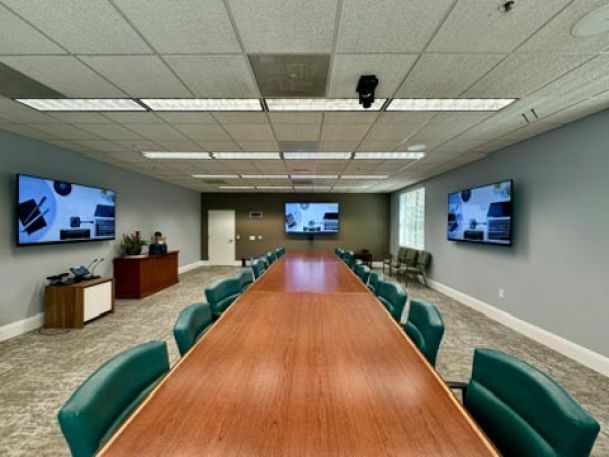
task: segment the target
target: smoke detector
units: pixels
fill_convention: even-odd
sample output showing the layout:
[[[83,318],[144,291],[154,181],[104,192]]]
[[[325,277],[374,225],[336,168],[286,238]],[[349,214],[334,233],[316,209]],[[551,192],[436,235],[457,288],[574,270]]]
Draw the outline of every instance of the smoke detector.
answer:
[[[605,5],[592,11],[579,20],[573,27],[571,30],[571,34],[576,37],[585,37],[605,33],[609,31],[609,5]]]

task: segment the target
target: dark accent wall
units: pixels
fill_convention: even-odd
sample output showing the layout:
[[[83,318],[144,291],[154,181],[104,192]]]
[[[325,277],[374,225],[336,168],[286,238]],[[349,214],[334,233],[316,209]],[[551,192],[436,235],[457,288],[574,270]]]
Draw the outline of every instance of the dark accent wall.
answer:
[[[207,215],[209,209],[236,209],[236,234],[241,237],[236,242],[236,259],[258,255],[281,246],[289,250],[332,250],[338,246],[351,250],[369,249],[377,259],[389,252],[390,214],[390,194],[289,194],[253,193],[230,194],[224,193],[203,193],[202,198],[202,222],[201,226],[202,240],[202,259],[208,259],[208,230]],[[340,232],[336,234],[315,235],[314,240],[309,242],[306,235],[296,234],[286,234],[284,230],[284,206],[285,202],[338,202],[340,206]],[[263,211],[263,218],[258,220],[249,218],[250,211]],[[249,241],[249,235],[262,235],[262,240]]]

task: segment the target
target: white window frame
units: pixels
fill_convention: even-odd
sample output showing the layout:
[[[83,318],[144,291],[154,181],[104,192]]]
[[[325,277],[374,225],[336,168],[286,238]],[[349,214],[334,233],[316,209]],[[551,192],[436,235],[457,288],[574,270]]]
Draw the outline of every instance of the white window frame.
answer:
[[[398,223],[399,245],[421,250],[425,249],[425,188],[421,187],[400,194],[399,199],[399,218]]]

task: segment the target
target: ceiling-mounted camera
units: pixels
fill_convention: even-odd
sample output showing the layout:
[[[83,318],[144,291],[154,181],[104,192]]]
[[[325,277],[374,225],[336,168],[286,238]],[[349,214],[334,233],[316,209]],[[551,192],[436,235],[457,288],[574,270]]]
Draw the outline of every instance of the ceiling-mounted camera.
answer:
[[[359,102],[363,107],[365,109],[369,109],[375,100],[375,96],[374,92],[378,84],[378,78],[374,75],[362,75],[359,80],[356,89],[359,95]]]

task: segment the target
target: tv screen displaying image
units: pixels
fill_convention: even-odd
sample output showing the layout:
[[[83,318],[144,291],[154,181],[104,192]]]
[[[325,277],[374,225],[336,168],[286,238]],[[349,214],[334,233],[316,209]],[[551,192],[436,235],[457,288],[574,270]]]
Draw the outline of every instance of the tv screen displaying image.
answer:
[[[115,240],[115,191],[25,175],[17,175],[17,242],[19,246],[43,244],[64,243],[80,241]]]
[[[339,203],[285,203],[285,229],[286,233],[337,233],[339,230]]]
[[[507,180],[488,185],[455,192],[448,195],[448,239],[453,240],[502,245],[512,245],[512,190],[513,184],[511,180]]]

